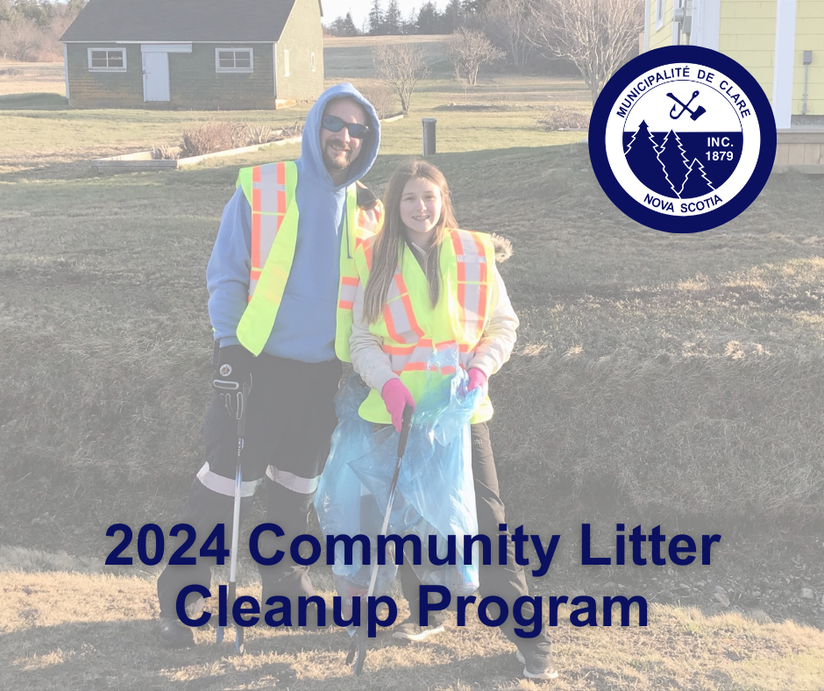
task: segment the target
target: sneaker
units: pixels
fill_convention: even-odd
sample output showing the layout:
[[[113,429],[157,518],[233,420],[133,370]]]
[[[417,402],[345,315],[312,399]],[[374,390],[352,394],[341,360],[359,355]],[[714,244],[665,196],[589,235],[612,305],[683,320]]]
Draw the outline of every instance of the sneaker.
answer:
[[[430,623],[427,627],[419,625],[417,615],[411,615],[395,628],[392,635],[392,638],[409,641],[422,641],[431,636],[439,634],[445,631],[444,623],[432,617],[429,618]]]
[[[538,650],[527,651],[525,655],[519,649],[516,654],[518,661],[524,665],[523,675],[527,678],[531,679],[548,680],[557,678],[559,675],[552,661],[552,654],[550,650],[546,652]]]
[[[194,644],[194,637],[192,629],[182,623],[177,619],[161,617],[159,626],[160,632],[159,636],[161,645],[167,648],[178,649],[192,647]]]

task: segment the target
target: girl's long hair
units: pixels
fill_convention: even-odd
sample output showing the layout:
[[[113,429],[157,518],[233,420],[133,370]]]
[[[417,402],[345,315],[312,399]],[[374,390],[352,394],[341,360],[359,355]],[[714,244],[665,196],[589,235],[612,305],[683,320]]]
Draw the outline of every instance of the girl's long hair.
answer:
[[[423,269],[428,281],[430,301],[433,307],[438,303],[440,289],[439,264],[440,249],[445,228],[457,228],[447,182],[441,171],[433,165],[423,160],[414,160],[400,165],[391,176],[384,194],[385,222],[373,246],[373,261],[364,295],[364,315],[369,323],[375,323],[382,313],[397,265],[401,260],[401,252],[405,250],[408,243],[406,228],[400,216],[400,205],[404,189],[409,180],[420,179],[429,180],[439,188],[442,196],[442,209],[441,216],[434,230],[435,237],[426,255]]]

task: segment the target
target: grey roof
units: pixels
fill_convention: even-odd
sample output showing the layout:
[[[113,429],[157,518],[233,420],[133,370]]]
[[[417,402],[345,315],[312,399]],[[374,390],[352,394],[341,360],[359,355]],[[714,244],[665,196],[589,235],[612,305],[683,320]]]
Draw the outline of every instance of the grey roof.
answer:
[[[296,0],[90,0],[60,39],[64,42],[151,41],[157,42],[278,41]]]

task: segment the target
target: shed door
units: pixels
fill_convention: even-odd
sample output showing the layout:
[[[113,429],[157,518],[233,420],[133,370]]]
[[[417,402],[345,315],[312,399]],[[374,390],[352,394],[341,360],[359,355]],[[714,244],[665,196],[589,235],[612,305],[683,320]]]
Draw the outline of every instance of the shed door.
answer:
[[[170,85],[168,52],[142,52],[143,66],[143,80],[144,102],[170,102]]]

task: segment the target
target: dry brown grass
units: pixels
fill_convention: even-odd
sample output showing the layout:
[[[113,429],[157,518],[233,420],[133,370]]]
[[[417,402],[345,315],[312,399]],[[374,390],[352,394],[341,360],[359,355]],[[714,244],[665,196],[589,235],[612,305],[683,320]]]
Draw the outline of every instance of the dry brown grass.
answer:
[[[39,63],[24,63],[0,60],[0,95],[31,93],[54,93],[65,97],[65,82],[63,62]]]
[[[174,652],[160,649],[154,640],[156,609],[153,582],[136,578],[65,573],[2,573],[3,606],[0,610],[0,687],[17,691],[116,688],[127,689],[242,689],[287,688],[297,691],[356,690],[513,690],[632,689],[638,691],[710,689],[816,689],[824,684],[824,633],[790,623],[766,623],[733,614],[706,616],[695,610],[653,606],[648,627],[576,628],[565,622],[553,630],[560,677],[549,684],[522,681],[512,646],[497,632],[479,624],[471,611],[467,627],[458,628],[452,615],[450,633],[423,644],[395,645],[386,631],[372,643],[363,676],[355,679],[343,662],[349,638],[341,628],[325,632],[283,632],[260,625],[247,630],[246,656],[235,657],[231,643],[217,648],[210,630],[197,631],[195,649]],[[244,594],[257,595],[256,588],[245,588]]]

